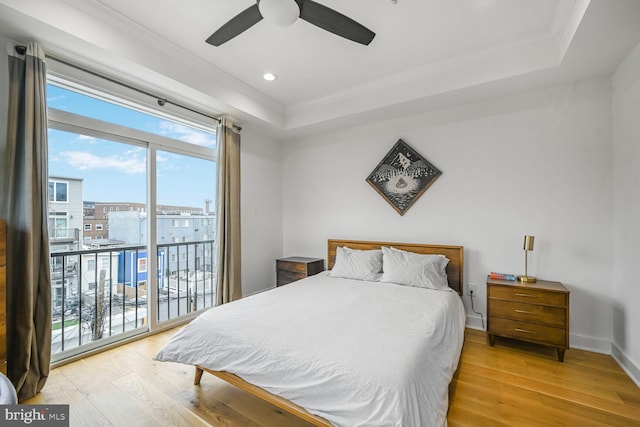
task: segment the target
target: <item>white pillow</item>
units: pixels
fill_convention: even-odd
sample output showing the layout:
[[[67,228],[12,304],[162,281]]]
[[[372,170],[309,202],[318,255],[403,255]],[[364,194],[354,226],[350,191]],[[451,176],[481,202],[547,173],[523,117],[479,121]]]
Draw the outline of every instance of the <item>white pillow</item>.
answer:
[[[394,283],[408,286],[435,289],[448,289],[448,284],[446,270],[449,259],[442,255],[434,255],[418,254],[404,251],[388,247],[382,247],[383,259],[383,273],[381,281]]]
[[[356,250],[345,247],[338,247],[336,253],[336,258],[334,266],[329,275],[329,276],[349,279],[373,281],[379,281],[382,271],[382,250]]]

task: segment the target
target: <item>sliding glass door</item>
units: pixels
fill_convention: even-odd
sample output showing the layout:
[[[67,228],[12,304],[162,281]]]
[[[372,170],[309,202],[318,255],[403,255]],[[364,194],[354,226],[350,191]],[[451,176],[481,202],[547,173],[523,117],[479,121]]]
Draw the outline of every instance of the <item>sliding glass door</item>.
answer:
[[[154,329],[174,325],[215,304],[214,273],[215,212],[215,135],[213,130],[177,122],[62,87],[49,85],[49,225],[52,278],[53,333],[52,360],[58,360]]]

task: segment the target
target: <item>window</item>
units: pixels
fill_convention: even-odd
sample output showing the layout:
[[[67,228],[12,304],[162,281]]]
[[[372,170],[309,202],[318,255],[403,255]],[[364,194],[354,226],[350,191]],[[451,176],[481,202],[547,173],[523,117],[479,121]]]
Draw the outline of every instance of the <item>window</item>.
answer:
[[[90,271],[95,271],[96,265],[95,259],[88,259],[87,262],[87,270]]]
[[[103,229],[103,224],[98,223],[98,224],[95,225],[95,230],[98,231],[102,231]]]
[[[68,227],[67,212],[50,212],[48,222],[49,234],[50,238],[54,239],[63,239],[67,238],[68,234]]]
[[[68,183],[59,181],[49,181],[48,186],[48,200],[51,202],[68,202]]]
[[[90,224],[84,224],[84,230],[87,231],[91,231],[92,229],[92,225]]]
[[[139,273],[148,271],[147,270],[147,259],[145,258],[139,258],[138,261],[138,271]]]

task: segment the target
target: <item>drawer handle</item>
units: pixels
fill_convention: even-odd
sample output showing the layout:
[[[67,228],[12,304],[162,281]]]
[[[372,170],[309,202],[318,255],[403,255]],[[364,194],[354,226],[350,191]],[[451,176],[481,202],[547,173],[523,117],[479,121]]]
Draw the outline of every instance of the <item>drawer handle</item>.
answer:
[[[538,296],[534,295],[519,293],[514,294],[517,296],[524,297],[535,298]]]
[[[536,315],[536,313],[528,311],[516,309],[514,311],[517,313],[528,314],[532,315]]]
[[[515,328],[516,331],[519,332],[531,334],[535,334],[535,332],[519,328]]]

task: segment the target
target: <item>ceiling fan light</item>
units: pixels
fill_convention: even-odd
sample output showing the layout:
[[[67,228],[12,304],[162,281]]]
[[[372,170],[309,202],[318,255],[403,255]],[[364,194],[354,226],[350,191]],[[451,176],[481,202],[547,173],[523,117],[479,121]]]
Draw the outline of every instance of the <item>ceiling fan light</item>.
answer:
[[[287,27],[295,23],[300,15],[300,10],[296,0],[260,0],[258,4],[260,13],[265,20],[281,27]]]

